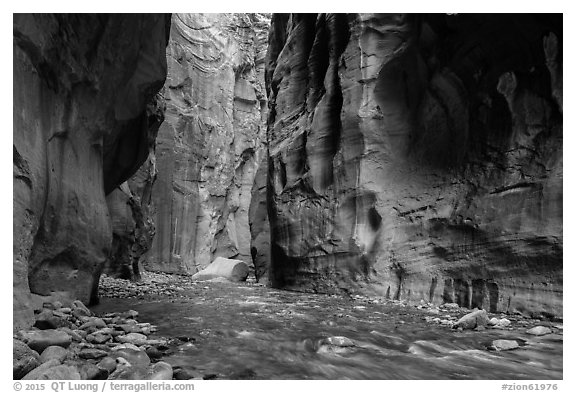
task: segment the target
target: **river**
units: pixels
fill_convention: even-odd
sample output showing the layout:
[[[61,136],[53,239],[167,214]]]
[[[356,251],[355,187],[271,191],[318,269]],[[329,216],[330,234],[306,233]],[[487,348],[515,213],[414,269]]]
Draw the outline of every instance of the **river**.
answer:
[[[156,335],[165,337],[188,336],[194,339],[163,359],[174,366],[188,369],[195,373],[221,379],[536,379],[563,379],[563,338],[561,325],[509,316],[512,321],[513,330],[488,329],[480,331],[458,331],[423,320],[431,315],[427,310],[396,302],[373,299],[291,292],[242,283],[202,282],[180,291],[178,295],[145,299],[119,299],[103,298],[93,311],[101,313],[131,309],[139,312],[138,320],[158,325]],[[487,350],[494,339],[516,339],[522,347],[509,351]],[[536,337],[525,333],[528,328],[537,325],[555,326],[553,334]],[[321,345],[329,337],[346,337],[354,343],[350,346]],[[461,310],[457,316],[463,315],[467,310]]]

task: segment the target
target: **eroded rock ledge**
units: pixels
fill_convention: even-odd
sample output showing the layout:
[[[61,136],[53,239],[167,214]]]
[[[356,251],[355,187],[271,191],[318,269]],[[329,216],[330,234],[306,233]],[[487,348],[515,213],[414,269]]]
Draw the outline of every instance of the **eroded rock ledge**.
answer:
[[[268,205],[271,229],[272,283],[278,287],[329,292],[343,290],[374,290],[391,298],[454,302],[467,307],[482,307],[492,311],[525,312],[537,315],[562,315],[562,15],[470,15],[276,14],[272,20],[266,66],[266,85],[269,95],[268,137],[269,145],[268,180]]]
[[[40,14],[14,14],[14,129],[13,133],[14,199],[14,329],[25,326],[32,322],[32,294],[62,296],[89,302],[94,299],[100,272],[110,252],[112,241],[112,228],[105,197],[126,180],[145,162],[163,116],[162,104],[157,102],[155,95],[162,88],[166,75],[166,47],[171,19],[164,15]]]

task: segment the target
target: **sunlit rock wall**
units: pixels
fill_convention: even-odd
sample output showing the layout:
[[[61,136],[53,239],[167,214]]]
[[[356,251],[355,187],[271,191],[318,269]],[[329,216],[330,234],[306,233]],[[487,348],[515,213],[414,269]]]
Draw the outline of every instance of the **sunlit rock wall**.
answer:
[[[270,213],[272,265],[270,276],[274,286],[312,291],[370,291],[398,299],[456,302],[464,306],[541,315],[562,315],[562,15],[474,15],[276,14],[272,19],[266,68],[266,84],[269,94],[268,138],[269,142],[268,208]]]
[[[249,217],[252,189],[257,170],[265,152],[266,99],[264,85],[264,59],[270,18],[262,14],[173,14],[168,53],[168,76],[164,91],[167,106],[166,119],[159,131],[156,150],[157,179],[153,188],[154,216],[157,231],[151,249],[143,259],[144,268],[159,271],[185,273],[194,273],[206,266],[217,256],[240,259],[253,266]]]

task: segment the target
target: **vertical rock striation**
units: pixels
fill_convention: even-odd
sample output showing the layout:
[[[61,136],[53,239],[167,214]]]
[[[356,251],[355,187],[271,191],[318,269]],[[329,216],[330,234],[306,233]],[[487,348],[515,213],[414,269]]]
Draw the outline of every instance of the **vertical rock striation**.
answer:
[[[206,266],[217,256],[240,259],[252,265],[249,213],[254,180],[259,165],[265,155],[265,135],[266,101],[264,89],[264,61],[269,18],[262,14],[174,14],[172,18],[171,37],[167,52],[168,62],[168,76],[164,91],[167,106],[166,120],[159,129],[156,151],[158,176],[153,191],[155,211],[156,234],[151,249],[143,259],[144,266],[151,270],[184,273],[194,273]]]
[[[147,157],[162,118],[162,112],[155,103],[155,94],[163,85],[166,74],[165,50],[170,19],[164,15],[39,14],[15,14],[13,34],[14,96],[13,162],[14,180],[13,242],[14,265],[14,329],[27,325],[32,319],[32,293],[40,295],[61,295],[88,302],[95,299],[99,276],[112,245],[112,227],[105,196],[133,175]]]
[[[275,14],[272,19],[266,65],[266,85],[269,100],[268,133],[268,206],[271,229],[271,279],[274,286],[319,291],[373,290],[393,298],[451,302],[497,311],[517,311],[540,315],[562,315],[562,15],[473,15]]]

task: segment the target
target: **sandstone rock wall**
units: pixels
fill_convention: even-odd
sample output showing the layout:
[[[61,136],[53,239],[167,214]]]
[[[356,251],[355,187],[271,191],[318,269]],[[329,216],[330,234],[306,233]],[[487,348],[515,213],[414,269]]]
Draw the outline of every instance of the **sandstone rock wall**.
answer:
[[[113,240],[111,252],[106,262],[104,272],[109,275],[118,278],[137,280],[141,278],[140,274],[141,268],[140,257],[150,249],[155,233],[155,227],[152,215],[154,207],[152,200],[152,189],[157,175],[155,163],[155,151],[151,148],[148,158],[136,174],[109,194],[106,199],[112,223]]]
[[[266,64],[266,85],[269,95],[268,139],[269,143],[268,209],[270,214],[272,264],[271,279],[274,286],[325,292],[358,290],[373,291],[394,298],[458,303],[465,306],[548,315],[562,315],[562,15],[473,15],[275,14],[272,20]]]
[[[240,259],[252,265],[249,213],[253,183],[259,165],[265,154],[266,99],[264,85],[264,61],[269,23],[269,17],[261,14],[174,14],[172,18],[171,39],[167,50],[168,64],[168,76],[164,91],[167,106],[166,119],[160,128],[157,141],[156,154],[158,176],[153,191],[155,211],[156,234],[151,249],[143,259],[144,266],[149,270],[183,273],[194,273],[205,267],[217,256]]]
[[[163,115],[153,97],[164,83],[166,72],[165,51],[170,20],[166,15],[31,14],[15,14],[13,35],[14,75],[13,183],[14,329],[25,326],[32,321],[32,293],[40,295],[66,296],[88,302],[94,299],[99,276],[112,245],[112,227],[105,196],[133,175],[147,157]]]

